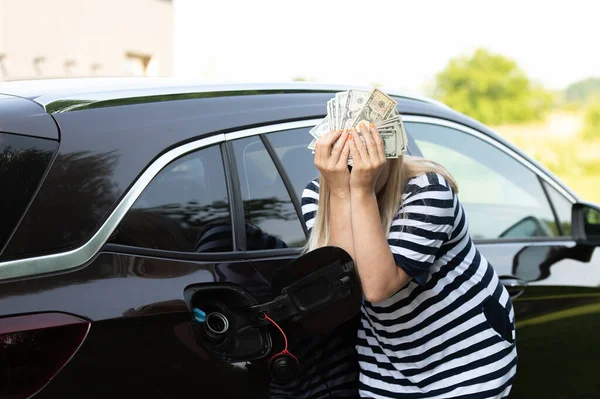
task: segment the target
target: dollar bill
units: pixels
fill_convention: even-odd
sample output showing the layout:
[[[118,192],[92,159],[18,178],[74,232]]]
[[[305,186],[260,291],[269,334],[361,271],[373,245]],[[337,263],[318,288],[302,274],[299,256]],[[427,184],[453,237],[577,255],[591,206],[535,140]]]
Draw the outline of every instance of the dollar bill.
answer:
[[[319,139],[322,135],[330,131],[331,131],[330,126],[329,115],[322,120],[314,127],[308,132],[316,139]]]
[[[337,93],[327,103],[327,117],[322,120],[309,131],[313,139],[308,147],[314,155],[317,140],[325,133],[334,130],[357,128],[359,138],[364,144],[364,139],[358,127],[362,122],[367,126],[372,122],[377,129],[383,141],[386,158],[392,159],[397,158],[407,149],[407,137],[402,118],[396,108],[397,102],[377,88],[371,91],[351,90]],[[353,160],[349,156],[348,165],[353,165]]]
[[[408,149],[408,140],[406,132],[402,119],[401,118],[399,124],[400,122],[401,134],[397,136],[398,143],[398,147],[399,151],[404,152]]]
[[[357,116],[359,111],[363,108],[370,94],[368,91],[352,90],[348,91],[347,99],[343,115],[340,121],[339,128],[342,129],[348,129],[354,126],[352,124]]]
[[[408,141],[404,125],[400,122],[395,125],[378,129],[382,138],[384,134],[393,134],[397,143],[396,146],[398,153],[401,153],[407,150]]]
[[[345,114],[346,113],[347,103],[350,91],[346,91],[344,92],[336,93],[335,97],[336,117],[336,129],[343,129],[342,121]]]
[[[396,158],[407,149],[407,137],[401,118],[395,120],[393,123],[380,126],[375,125],[384,143],[384,147],[386,155],[386,158]],[[359,133],[360,138],[364,143],[363,135]],[[368,125],[368,121],[361,121],[364,123]]]
[[[396,124],[397,123],[400,121],[400,117],[401,116],[397,115],[393,117],[373,124],[378,128],[384,127]]]
[[[378,130],[383,140],[383,135],[392,135],[396,141],[395,147],[398,153],[398,154],[406,151],[408,143],[406,132],[404,128],[403,124],[399,123],[394,126],[387,127],[379,129]]]
[[[330,129],[337,129],[337,127],[335,121],[335,120],[334,100],[335,99],[332,99],[328,101],[327,105],[327,109],[328,117],[331,123],[330,125]]]
[[[385,130],[379,131],[384,146],[384,150],[386,158],[390,159],[394,158],[398,158],[399,151],[398,150],[398,143],[397,138],[399,133],[394,128],[389,130]]]
[[[392,116],[397,105],[397,102],[377,88],[375,88],[370,94],[365,103],[357,113],[351,126],[356,127],[360,121],[364,120],[369,121],[374,124],[385,120]]]

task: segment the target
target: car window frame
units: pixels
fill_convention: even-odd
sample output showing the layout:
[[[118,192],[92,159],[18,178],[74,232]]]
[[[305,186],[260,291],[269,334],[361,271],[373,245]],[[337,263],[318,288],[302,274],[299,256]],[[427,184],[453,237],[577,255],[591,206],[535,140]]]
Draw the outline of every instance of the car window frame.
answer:
[[[180,157],[213,145],[220,145],[240,138],[299,128],[314,127],[325,115],[317,115],[306,119],[282,122],[273,122],[264,126],[245,128],[225,133],[204,134],[173,147],[161,154],[146,166],[124,195],[87,241],[77,247],[50,254],[40,255],[0,262],[0,281],[57,272],[61,272],[81,267],[91,261],[101,253],[108,252],[205,262],[228,260],[251,259],[296,256],[301,253],[302,248],[291,248],[250,251],[235,250],[231,252],[199,253],[191,253],[131,247],[107,243],[118,225],[127,213],[129,209],[156,175],[169,163]],[[432,123],[457,129],[485,140],[517,159],[569,200],[572,204],[578,200],[558,183],[542,172],[532,163],[519,155],[509,148],[483,133],[459,123],[434,117],[409,114],[401,114],[406,122]],[[225,170],[228,187],[228,195],[234,231],[238,234],[243,223],[243,203],[232,196],[236,182],[229,167]],[[412,155],[422,155],[412,136],[407,131],[409,140],[408,153]],[[552,241],[563,241],[571,239],[570,237],[553,237]],[[547,242],[546,238],[521,240],[527,242],[538,241]],[[231,162],[231,154],[227,154],[228,158],[226,162]],[[511,241],[499,241],[505,243]]]
[[[484,244],[493,243],[500,243],[504,244],[508,243],[541,242],[572,241],[572,235],[564,235],[560,223],[554,204],[550,197],[544,184],[545,183],[551,186],[571,204],[577,202],[577,199],[572,196],[562,186],[527,159],[523,157],[507,146],[489,135],[460,123],[434,117],[411,115],[403,115],[403,122],[420,123],[455,129],[464,134],[468,134],[483,141],[496,148],[522,165],[532,172],[540,183],[545,198],[549,205],[556,224],[560,233],[560,236],[546,237],[501,238],[477,239],[472,240],[476,243]],[[407,135],[414,141],[417,149],[418,145],[408,130]],[[419,148],[419,156],[423,156]]]
[[[0,257],[10,243],[12,239],[28,212],[48,174],[58,155],[58,150],[60,143],[58,139],[12,132],[10,131],[0,130],[0,136],[4,135],[10,138],[19,138],[30,141],[32,145],[26,149],[38,148],[33,145],[34,140],[37,145],[50,145],[54,148],[50,148],[45,151],[49,153],[47,162],[44,168],[38,171],[39,177],[30,188],[31,190],[26,201],[21,204],[21,208],[16,210],[18,214],[14,221],[3,241],[0,233]],[[18,150],[24,150],[23,146]]]
[[[297,196],[292,182],[285,168],[275,150],[265,134],[261,134],[260,138],[268,153],[275,166],[277,171],[283,182],[287,192],[291,200],[304,233],[306,239],[308,239],[308,230],[306,224],[304,223],[301,205],[301,200]]]
[[[540,180],[542,187],[546,194],[548,198],[554,214],[556,219],[559,223],[558,224],[558,228],[561,234],[560,237],[565,237],[573,239],[573,234],[565,234],[564,232],[562,220],[557,209],[554,201],[548,190],[549,190],[548,183],[540,178]],[[569,198],[564,196],[560,191],[556,190],[556,195],[560,196],[572,205],[578,201],[572,202]]]
[[[237,140],[249,137],[258,137],[266,148],[271,160],[274,164],[279,175],[283,180],[286,191],[290,197],[306,238],[308,238],[308,234],[301,210],[300,199],[296,198],[292,183],[271,144],[266,136],[271,133],[297,129],[314,127],[323,118],[318,118],[280,123],[274,123],[257,128],[243,129],[229,133],[220,134],[221,138],[208,145],[197,148],[194,152],[215,145],[220,146],[225,176],[233,234],[233,250],[228,252],[195,253],[136,247],[110,243],[105,243],[103,250],[131,255],[152,256],[159,256],[174,259],[204,261],[219,261],[245,259],[257,259],[300,255],[303,249],[302,247],[293,247],[277,249],[255,250],[249,251],[246,246],[245,225],[245,217],[240,179],[238,173],[237,162],[233,147],[233,143]],[[186,156],[189,152],[178,157]],[[191,142],[203,141],[202,139]]]
[[[286,254],[291,253],[295,254],[302,248],[294,247],[279,249],[255,250],[248,250],[247,247],[245,228],[246,221],[244,209],[240,178],[238,171],[237,160],[234,152],[233,143],[238,140],[249,137],[258,137],[261,142],[264,146],[271,160],[283,182],[285,189],[292,203],[306,240],[308,237],[308,232],[302,216],[300,201],[296,196],[294,190],[293,185],[289,177],[270,142],[266,136],[269,133],[277,132],[296,129],[297,128],[287,128],[289,129],[276,130],[266,133],[237,137],[226,141],[221,144],[225,150],[222,152],[226,171],[225,175],[227,180],[228,194],[230,202],[230,209],[232,217],[232,224],[234,232],[234,250],[231,252],[243,252],[250,258],[259,257],[264,256],[264,252],[269,253]]]
[[[136,247],[110,243],[104,244],[107,250],[133,255],[164,256],[175,259],[196,260],[261,259],[277,256],[299,256],[304,248],[294,247],[276,249],[254,250],[248,250],[246,245],[245,226],[246,221],[241,190],[240,177],[238,173],[237,161],[232,144],[237,140],[249,137],[258,137],[265,147],[279,175],[292,202],[306,238],[308,240],[308,230],[302,213],[300,201],[296,196],[292,181],[289,177],[285,168],[268,138],[268,134],[303,128],[307,129],[316,126],[323,118],[319,118],[281,123],[277,123],[266,125],[260,128],[247,129],[224,134],[224,140],[211,144],[220,146],[224,168],[233,234],[233,250],[228,252],[195,253]],[[416,142],[409,136],[407,153],[413,155],[421,155]],[[210,146],[206,146],[195,150],[199,151]]]

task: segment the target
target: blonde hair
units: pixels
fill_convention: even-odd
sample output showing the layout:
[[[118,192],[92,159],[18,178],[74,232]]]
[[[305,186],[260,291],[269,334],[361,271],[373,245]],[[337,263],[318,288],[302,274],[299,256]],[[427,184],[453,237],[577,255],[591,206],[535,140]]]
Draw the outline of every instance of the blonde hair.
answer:
[[[458,193],[457,183],[451,175],[443,166],[436,162],[413,156],[404,155],[396,159],[389,160],[390,173],[386,183],[377,196],[379,210],[382,226],[387,237],[390,230],[392,222],[402,204],[402,195],[409,179],[430,172],[437,173],[443,176],[450,185],[454,192]],[[329,225],[329,199],[330,191],[324,178],[320,175],[319,184],[319,203],[314,222],[308,241],[303,252],[308,252],[328,244],[330,232]]]

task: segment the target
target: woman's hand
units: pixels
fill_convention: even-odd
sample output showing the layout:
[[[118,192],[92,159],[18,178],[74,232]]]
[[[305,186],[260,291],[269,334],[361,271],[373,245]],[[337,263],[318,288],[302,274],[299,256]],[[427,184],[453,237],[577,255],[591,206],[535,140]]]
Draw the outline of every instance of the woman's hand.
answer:
[[[359,127],[365,142],[364,144],[357,133],[353,131],[349,138],[348,142],[353,161],[353,167],[350,176],[350,185],[352,192],[366,193],[367,194],[374,193],[376,182],[386,162],[384,147],[380,134],[373,124],[368,127],[362,124]]]
[[[396,264],[387,239],[386,234],[381,224],[379,208],[375,191],[376,183],[381,174],[386,163],[384,147],[380,134],[374,126],[370,124],[370,128],[363,126],[359,127],[366,144],[361,141],[357,134],[353,133],[348,140],[353,161],[353,167],[350,175],[352,228],[354,248],[354,260],[361,283],[362,291],[366,300],[373,303],[378,303],[388,298],[409,282],[411,278]]]
[[[347,143],[348,131],[343,132],[338,130],[327,133],[317,140],[315,148],[315,158],[314,163],[325,179],[333,195],[342,196],[350,196],[350,174],[347,165],[349,153],[349,147]]]

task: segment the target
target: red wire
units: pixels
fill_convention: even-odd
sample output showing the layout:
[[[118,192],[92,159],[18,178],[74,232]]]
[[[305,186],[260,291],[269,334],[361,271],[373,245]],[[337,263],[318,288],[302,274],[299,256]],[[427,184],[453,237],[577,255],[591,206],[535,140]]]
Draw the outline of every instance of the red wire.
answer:
[[[288,348],[288,343],[286,335],[280,326],[266,314],[264,314],[265,319],[271,322],[281,333],[284,339],[284,344],[285,342],[284,350],[281,352],[287,352]]]
[[[263,313],[265,319],[272,323],[281,333],[284,339],[285,347],[284,345],[284,350],[279,353],[280,354],[286,354],[291,356],[292,357],[297,360],[296,356],[295,356],[290,352],[288,350],[288,344],[287,337],[282,328],[272,319],[265,313]]]

